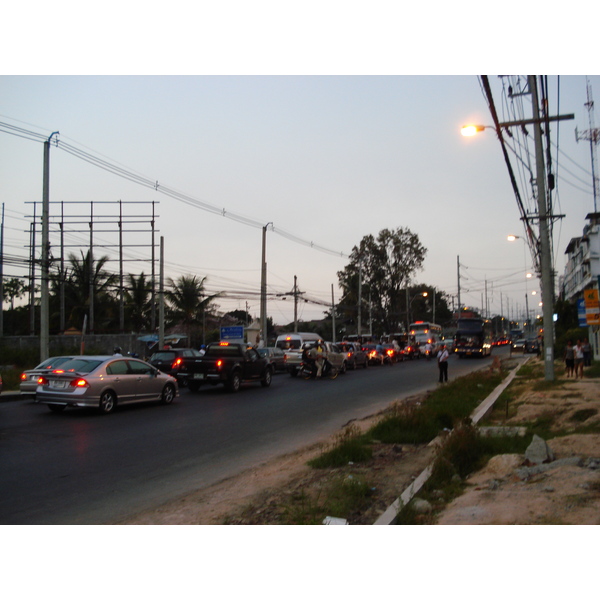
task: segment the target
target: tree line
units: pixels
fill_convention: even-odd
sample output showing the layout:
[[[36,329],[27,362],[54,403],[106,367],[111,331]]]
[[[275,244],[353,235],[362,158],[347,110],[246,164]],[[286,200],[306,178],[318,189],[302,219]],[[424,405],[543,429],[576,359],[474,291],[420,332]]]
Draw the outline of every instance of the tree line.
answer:
[[[337,275],[343,295],[335,308],[336,329],[343,333],[356,333],[358,324],[358,300],[360,294],[363,333],[371,327],[374,334],[394,333],[405,328],[409,320],[434,320],[442,324],[450,321],[452,317],[445,294],[431,286],[412,284],[416,272],[422,269],[427,250],[420,241],[418,235],[406,228],[382,229],[377,236],[367,235],[352,250],[349,262]],[[85,316],[90,311],[90,290],[93,295],[94,317],[94,333],[113,333],[120,330],[121,310],[119,276],[106,270],[107,256],[95,259],[91,269],[89,253],[80,255],[70,254],[63,275],[53,272],[50,283],[50,334],[60,334],[61,310],[61,297],[64,297],[64,311],[65,329],[81,330]],[[165,329],[187,334],[189,340],[197,340],[199,330],[204,331],[205,321],[216,315],[218,294],[208,295],[205,288],[206,277],[183,275],[176,279],[167,278],[165,295]],[[153,312],[158,321],[157,292],[153,308],[151,278],[143,273],[126,275],[123,290],[124,332],[152,332]],[[29,287],[16,278],[4,281],[4,301],[10,304],[11,319],[5,319],[4,335],[26,335],[30,333],[30,310],[29,306],[14,308],[14,301],[29,295]],[[250,315],[233,311],[228,315],[240,322],[252,322]],[[325,313],[326,320],[331,320],[331,310]],[[269,335],[273,332],[270,319]]]
[[[113,333],[120,330],[121,288],[119,284],[119,275],[106,271],[107,255],[94,260],[92,269],[90,263],[91,258],[89,251],[79,257],[73,253],[69,254],[64,273],[51,273],[49,289],[50,335],[61,334],[61,298],[64,297],[64,309],[65,331],[70,329],[81,330],[86,316],[90,309],[90,296],[93,295],[94,317],[94,332],[99,333]],[[193,275],[183,275],[176,279],[168,278],[166,282],[165,299],[165,328],[179,328],[178,333],[193,334],[201,327],[206,319],[215,313],[218,307],[215,303],[218,294],[207,294],[205,289],[206,279]],[[153,308],[152,279],[143,272],[139,274],[127,274],[123,285],[124,331],[140,333],[152,331],[152,319],[153,309],[158,319],[158,292],[154,294],[155,304]],[[3,298],[5,305],[10,303],[10,309],[4,312],[4,335],[26,335],[30,333],[30,306],[15,307],[15,302],[29,295],[31,287],[18,278],[10,278],[4,281]],[[39,332],[39,313],[35,313],[35,330]],[[39,307],[39,298],[35,302]]]

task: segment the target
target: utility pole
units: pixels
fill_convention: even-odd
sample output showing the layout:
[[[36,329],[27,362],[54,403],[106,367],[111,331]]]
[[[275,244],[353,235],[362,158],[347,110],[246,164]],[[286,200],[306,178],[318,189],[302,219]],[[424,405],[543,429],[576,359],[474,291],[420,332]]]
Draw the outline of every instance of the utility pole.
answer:
[[[600,140],[600,129],[594,127],[594,103],[592,97],[591,83],[587,79],[587,103],[584,104],[588,110],[589,124],[589,130],[583,131],[580,135],[576,127],[575,133],[577,143],[581,139],[590,141],[591,161],[593,185],[594,212],[597,212],[597,202],[600,191],[598,170],[596,152],[596,147]]]
[[[159,325],[158,323],[159,350],[164,347],[164,335],[165,331],[164,322],[164,237],[160,236],[160,254],[159,277]]]
[[[267,223],[262,229],[262,253],[261,276],[261,287],[260,310],[261,338],[265,343],[265,347],[267,344],[267,296],[266,292],[267,288],[267,275],[266,252],[266,234],[268,226],[273,223]]]
[[[294,275],[294,285],[293,289],[294,303],[294,332],[297,333],[298,331],[298,323],[297,319],[298,309],[298,296],[297,281],[297,277],[298,276]]]
[[[4,330],[3,329],[3,273],[4,251],[4,203],[2,203],[2,219],[0,227],[0,337],[3,337]]]
[[[548,214],[548,207],[545,180],[546,175],[544,161],[541,125],[539,110],[539,103],[536,76],[531,75],[527,77],[532,97],[533,119],[536,159],[537,197],[538,204],[540,237],[540,254],[543,313],[545,381],[554,381],[554,354],[553,350],[554,336],[553,308],[554,304],[554,293],[552,259],[552,250],[550,242],[550,220],[553,216]]]
[[[59,133],[54,131],[44,143],[43,184],[42,219],[41,266],[41,289],[40,312],[40,361],[46,360],[49,356],[49,272],[50,254],[49,231],[49,179],[50,157],[50,145],[52,137]]]
[[[359,340],[362,333],[362,315],[361,311],[362,305],[362,258],[359,262],[359,269],[358,292],[358,304],[357,309],[358,307],[357,324],[357,335],[359,336]]]
[[[457,272],[458,294],[457,300],[458,304],[458,318],[460,318],[461,307],[460,288],[460,264],[459,257],[457,254]]]
[[[336,337],[335,316],[335,311],[334,290],[334,284],[331,284],[331,288],[332,310],[332,341],[335,345],[336,341]]]

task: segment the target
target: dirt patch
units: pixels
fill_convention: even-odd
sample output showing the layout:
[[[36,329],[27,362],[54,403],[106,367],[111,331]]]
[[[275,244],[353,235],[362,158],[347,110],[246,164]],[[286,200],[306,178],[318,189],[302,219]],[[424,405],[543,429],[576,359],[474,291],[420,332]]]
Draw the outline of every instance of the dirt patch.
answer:
[[[344,466],[338,469],[317,470],[307,467],[307,461],[319,455],[333,439],[269,461],[210,487],[187,495],[155,509],[142,512],[122,524],[281,524],[289,498],[301,493],[315,498],[333,478],[350,475],[366,479],[373,490],[369,506],[348,517],[349,524],[372,524],[432,461],[434,450],[432,446],[422,446],[374,444],[372,459],[364,463]],[[600,470],[571,465],[555,468],[523,480],[514,473],[524,462],[524,456],[505,455],[492,459],[485,468],[469,477],[465,493],[447,506],[438,517],[438,524],[600,524]],[[519,397],[514,401],[517,411],[510,419],[499,419],[496,424],[515,426],[541,418],[552,420],[554,430],[572,431],[583,422],[587,425],[600,421],[600,380],[566,381],[551,391],[534,391],[534,383],[519,382]],[[570,434],[547,440],[557,459],[575,456],[585,459],[600,457],[600,434]],[[353,423],[364,432],[382,417],[383,412]],[[415,396],[405,401],[420,402],[425,397]]]
[[[517,475],[519,468],[526,464],[523,455],[503,455],[492,458],[486,467],[468,478],[466,492],[450,504],[438,517],[439,524],[600,524],[600,469],[589,468],[589,459],[600,458],[600,434],[590,433],[551,437],[546,440],[556,459],[581,457],[581,466],[571,465],[553,468],[524,479]],[[534,391],[535,384],[525,384],[519,398],[514,402],[517,406],[516,415],[500,424],[515,426],[540,419],[549,422],[551,431],[564,432],[573,431],[584,422],[586,426],[597,426],[600,421],[600,380],[571,380],[565,379],[560,386],[549,391]]]

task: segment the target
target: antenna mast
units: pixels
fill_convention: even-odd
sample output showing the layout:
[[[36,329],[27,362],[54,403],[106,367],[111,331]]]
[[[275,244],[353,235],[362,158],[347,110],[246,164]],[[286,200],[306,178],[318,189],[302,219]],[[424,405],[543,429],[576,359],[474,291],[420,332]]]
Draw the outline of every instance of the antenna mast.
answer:
[[[581,139],[590,141],[591,159],[593,186],[594,212],[597,212],[597,203],[600,192],[596,151],[596,147],[600,140],[600,128],[594,128],[594,103],[592,97],[592,91],[589,79],[587,79],[587,101],[584,105],[588,109],[589,123],[589,130],[579,133],[576,127],[575,131],[577,143]]]

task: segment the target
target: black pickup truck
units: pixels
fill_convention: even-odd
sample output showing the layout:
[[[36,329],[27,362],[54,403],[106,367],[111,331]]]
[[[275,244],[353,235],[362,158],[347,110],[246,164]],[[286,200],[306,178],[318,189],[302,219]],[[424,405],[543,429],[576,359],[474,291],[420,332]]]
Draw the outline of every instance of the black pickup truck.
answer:
[[[250,381],[260,382],[263,387],[270,386],[273,374],[273,368],[268,359],[261,357],[256,350],[242,343],[219,342],[209,344],[204,355],[200,357],[190,357],[184,358],[177,376],[179,381],[185,383],[192,392],[198,391],[201,385],[207,383],[214,385],[223,383],[229,391],[237,392],[243,382]]]

